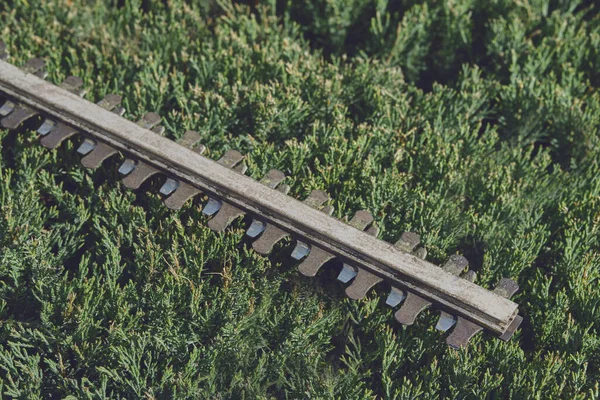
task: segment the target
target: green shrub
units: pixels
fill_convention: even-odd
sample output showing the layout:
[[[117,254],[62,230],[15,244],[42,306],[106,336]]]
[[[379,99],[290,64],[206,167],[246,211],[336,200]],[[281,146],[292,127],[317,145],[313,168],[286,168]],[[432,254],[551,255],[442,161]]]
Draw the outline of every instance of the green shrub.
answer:
[[[486,334],[476,337],[465,351],[451,351],[434,328],[437,311],[424,312],[414,326],[404,328],[395,323],[382,287],[359,302],[349,301],[330,270],[314,280],[302,278],[281,252],[263,259],[242,242],[244,225],[239,221],[224,235],[209,231],[198,200],[177,213],[166,210],[156,192],[127,192],[119,183],[114,161],[93,172],[81,168],[72,142],[51,153],[39,146],[31,123],[17,133],[0,130],[0,391],[4,396],[23,398],[399,398],[600,398],[600,167],[600,16],[592,3],[535,1],[526,2],[457,0],[441,2],[341,0],[260,3],[257,7],[220,1],[158,1],[17,0],[0,3],[0,32],[17,66],[36,55],[48,61],[49,80],[58,84],[68,73],[82,77],[93,101],[112,91],[123,95],[128,118],[137,119],[147,110],[160,112],[170,138],[179,138],[187,128],[199,131],[212,159],[233,147],[248,154],[249,174],[257,178],[273,167],[290,174],[291,195],[301,199],[315,188],[330,192],[338,218],[366,207],[381,224],[380,237],[393,242],[405,230],[420,233],[433,262],[441,263],[454,252],[465,254],[478,274],[477,283],[490,288],[502,277],[516,278],[522,288],[515,298],[526,320],[511,342],[504,343]]]

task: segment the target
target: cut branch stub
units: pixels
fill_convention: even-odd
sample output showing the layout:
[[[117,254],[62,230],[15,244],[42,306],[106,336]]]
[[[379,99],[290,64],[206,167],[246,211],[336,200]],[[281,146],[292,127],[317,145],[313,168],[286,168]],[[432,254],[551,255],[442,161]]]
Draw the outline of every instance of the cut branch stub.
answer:
[[[66,139],[78,133],[78,130],[67,124],[60,122],[59,121],[54,129],[41,139],[41,144],[45,147],[51,149],[57,148]],[[121,108],[117,108],[121,102],[121,97],[114,94],[108,94],[96,104],[106,110],[118,111],[116,113],[122,115],[125,110]]]
[[[289,236],[289,233],[274,225],[270,224],[266,224],[264,231],[260,237],[252,243],[252,248],[260,254],[269,254],[272,250],[273,246],[280,241]],[[329,200],[329,196],[324,192],[320,190],[313,190],[309,196],[304,201],[304,203],[315,209],[320,208],[323,204]]]
[[[235,219],[244,215],[246,212],[228,203],[224,203],[220,209],[212,219],[208,221],[208,226],[215,231],[222,231],[228,227]],[[285,179],[285,174],[278,170],[272,169],[259,182],[274,189]]]
[[[467,345],[469,341],[474,335],[483,330],[483,327],[476,324],[459,316],[452,332],[446,339],[446,343],[451,347],[456,349],[463,348]],[[508,298],[512,297],[519,289],[518,285],[515,281],[503,277],[494,290],[495,293],[503,297]],[[522,321],[522,317],[516,315],[515,317],[507,329],[499,338],[503,340],[509,340]]]
[[[408,292],[405,300],[398,311],[396,311],[395,316],[396,320],[404,325],[412,325],[419,313],[432,304],[431,302],[413,293]],[[459,275],[468,265],[468,260],[464,257],[460,255],[452,255],[450,258],[442,268],[446,271],[454,275]]]

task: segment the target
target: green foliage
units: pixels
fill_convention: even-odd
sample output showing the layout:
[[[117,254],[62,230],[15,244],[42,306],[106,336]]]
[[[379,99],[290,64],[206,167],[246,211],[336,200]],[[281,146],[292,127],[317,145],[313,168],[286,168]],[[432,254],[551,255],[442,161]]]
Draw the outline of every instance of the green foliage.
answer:
[[[40,147],[30,124],[16,133],[0,132],[0,393],[16,398],[426,398],[600,398],[600,359],[600,134],[600,19],[596,6],[576,1],[532,1],[526,2],[458,0],[439,2],[340,0],[261,3],[257,8],[220,1],[158,1],[16,0],[0,3],[0,33],[12,55],[11,62],[20,65],[34,55],[46,58],[52,82],[59,83],[68,73],[82,77],[93,101],[112,91],[123,95],[129,118],[135,119],[150,109],[163,115],[168,137],[179,138],[187,128],[199,130],[214,159],[231,147],[247,153],[250,176],[259,177],[272,167],[289,173],[293,196],[301,198],[317,187],[331,193],[338,218],[367,207],[382,224],[381,238],[392,241],[407,229],[419,233],[436,263],[457,252],[465,254],[478,274],[477,283],[490,288],[503,276],[515,278],[522,288],[516,297],[526,321],[508,344],[480,334],[464,351],[449,350],[433,327],[438,313],[425,311],[413,327],[400,328],[384,303],[384,287],[357,303],[345,299],[333,265],[315,280],[301,278],[282,250],[265,259],[249,251],[240,221],[223,235],[207,229],[200,198],[179,212],[168,212],[154,192],[127,192],[119,184],[114,161],[95,172],[81,168],[72,141],[51,153]]]

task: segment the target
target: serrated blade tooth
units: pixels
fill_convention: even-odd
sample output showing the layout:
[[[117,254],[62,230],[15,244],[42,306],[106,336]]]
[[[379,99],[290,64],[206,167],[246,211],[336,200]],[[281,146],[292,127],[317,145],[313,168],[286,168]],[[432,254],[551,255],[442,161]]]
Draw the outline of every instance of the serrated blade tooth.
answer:
[[[507,278],[502,278],[496,287],[495,286],[494,292],[506,298],[510,298],[519,290],[519,286],[514,280]]]
[[[175,210],[181,209],[186,202],[202,192],[193,186],[189,184],[184,182],[180,182],[179,185],[171,195],[164,200],[164,204],[170,209]]]
[[[41,135],[41,136],[45,136],[51,132],[56,126],[56,123],[51,120],[48,119],[44,120],[41,126],[37,129],[37,133]]]
[[[128,175],[122,179],[123,185],[129,189],[135,190],[139,188],[146,180],[157,174],[161,172],[159,170],[141,161],[136,163],[133,170],[129,172],[121,172],[125,175],[126,174]],[[161,193],[165,194],[162,190],[161,187]],[[132,160],[125,160],[128,161],[134,161]],[[166,194],[169,194],[172,192],[166,193]],[[122,167],[126,164],[124,163]],[[123,169],[130,168],[127,167]],[[119,168],[119,173],[121,170]],[[173,187],[173,192],[175,189]]]
[[[61,122],[59,122],[54,129],[41,139],[41,144],[45,147],[51,149],[57,148],[65,140],[79,132],[76,129]],[[108,94],[96,104],[99,106],[107,110],[113,110],[113,112],[119,115],[123,114],[125,110],[120,107],[118,107],[121,101],[121,97],[114,94]]]
[[[452,348],[457,349],[465,347],[469,341],[474,335],[483,330],[483,328],[472,322],[463,318],[459,317],[458,318],[454,328],[451,333],[446,339],[446,343]]]
[[[344,263],[342,269],[339,274],[337,278],[337,280],[338,280],[344,283],[347,283],[355,277],[358,273],[357,269]]]
[[[2,119],[1,123],[4,128],[9,129],[16,129],[20,124],[33,117],[39,114],[36,110],[24,105],[18,105],[10,114]]]
[[[156,126],[161,122],[161,118],[157,113],[153,112],[147,112],[137,123],[137,125],[143,128],[147,129],[151,129]]]
[[[218,212],[221,208],[223,206],[223,202],[221,200],[213,198],[209,198],[209,199],[202,211],[203,214],[207,216],[211,216]]]
[[[98,168],[105,160],[118,152],[119,151],[105,143],[99,142],[94,148],[94,149],[82,158],[81,161],[82,165],[87,168],[94,169]]]
[[[334,255],[322,249],[315,246],[312,246],[309,254],[304,260],[298,267],[299,272],[303,275],[309,277],[315,277],[321,267],[327,262],[335,257]]]
[[[16,105],[12,102],[8,100],[0,107],[0,116],[4,116],[2,117],[9,115],[15,109]]]
[[[225,155],[218,160],[218,163],[225,166],[230,168],[242,174],[246,172],[247,168],[246,164],[242,162],[244,157],[240,152],[233,150],[229,150]],[[207,216],[211,216],[215,214],[220,210],[224,203],[219,199],[209,197],[209,199],[202,211],[203,214]]]
[[[295,247],[291,255],[291,257],[297,260],[301,260],[309,254],[311,250],[311,246],[309,244],[305,243],[297,239]],[[322,212],[328,215],[332,215],[334,208],[332,205],[327,205],[321,209],[321,213]]]
[[[266,223],[257,219],[253,218],[250,226],[246,232],[246,235],[252,238],[254,238],[261,234],[266,228]],[[283,184],[276,189],[280,192],[286,194],[288,193],[290,189],[289,185]]]
[[[297,260],[300,260],[308,255],[310,251],[310,246],[306,243],[302,241],[298,240],[294,249],[291,255],[291,257]]]
[[[403,251],[407,251],[412,250],[420,244],[420,235],[410,232],[404,232],[394,246]],[[395,307],[404,301],[407,296],[406,292],[393,286],[386,300],[386,304],[392,307]],[[424,260],[428,252],[424,247],[421,247],[411,253],[416,257]]]
[[[0,60],[4,60],[8,59],[9,55],[5,43],[4,43],[0,41]]]
[[[223,231],[237,218],[245,215],[245,211],[242,210],[228,203],[223,203],[222,205],[216,214],[212,219],[208,221],[208,225],[212,230],[217,231]]]
[[[272,189],[276,188],[285,180],[286,176],[282,171],[276,169],[272,169],[267,172],[267,174],[259,181],[264,185]]]
[[[165,182],[161,187],[159,191],[162,195],[168,196],[174,193],[179,187],[181,183],[179,181],[172,178],[167,178]],[[195,131],[187,130],[179,143],[186,147],[191,148],[197,144],[200,139],[199,134]],[[169,204],[176,209],[181,208],[183,204],[189,197],[182,202],[176,198],[169,201]],[[204,153],[206,149],[205,145],[200,145],[194,150],[200,154]],[[188,188],[181,193],[180,197],[185,197],[184,194],[193,192]],[[167,204],[167,198],[164,203]],[[170,209],[169,205],[167,205]]]
[[[208,227],[216,231],[222,231],[228,227],[235,219],[244,215],[246,212],[228,203],[224,203],[221,208],[216,214],[208,223]],[[260,181],[263,184],[273,189],[275,189],[285,178],[283,172],[273,169],[268,172]],[[255,229],[253,230],[257,232],[256,237],[260,232]]]
[[[86,90],[81,88],[83,85],[83,80],[76,76],[68,76],[59,86],[64,89],[69,91],[81,97],[86,94]]]
[[[271,252],[275,244],[289,236],[289,233],[276,226],[268,224],[260,237],[251,244],[254,250],[263,255]],[[313,190],[306,200],[304,200],[304,203],[314,208],[319,208],[324,203],[329,200],[329,196],[325,192],[318,190]]]
[[[307,251],[302,249],[302,245],[298,250],[297,256],[305,252],[307,253],[299,259],[303,259],[306,255],[306,259],[298,266],[299,272],[306,276],[315,276],[319,270],[325,263],[334,258],[334,256],[322,249],[313,247],[307,244],[308,248]],[[320,210],[327,215],[332,215],[334,208],[332,205],[327,205]]]
[[[355,214],[348,224],[354,227],[359,230],[364,230],[368,227],[373,223],[373,217],[367,210],[361,210],[355,213]],[[342,269],[338,275],[337,279],[343,283],[347,283],[351,280],[356,277],[358,273],[358,269],[345,263],[344,262]],[[370,235],[376,236],[378,231],[375,224],[371,226],[376,228],[369,231]]]
[[[141,162],[138,162],[130,158],[126,158],[119,168],[119,173],[122,175],[129,175],[138,168],[138,164],[144,164],[147,168],[141,168],[140,172],[139,172],[127,180],[127,183],[123,182],[126,188],[131,189],[136,189],[140,187],[144,181],[154,174],[160,172],[155,168],[151,167],[147,164]],[[143,128],[153,125],[152,116],[147,115],[141,120],[137,124]],[[162,135],[165,130],[164,126],[160,125],[152,127],[152,132]],[[157,116],[157,114],[151,113],[148,114],[153,114]],[[140,181],[143,176],[145,178]],[[141,171],[144,174],[140,174]],[[149,172],[153,173],[148,174]]]
[[[252,238],[256,237],[264,231],[267,225],[263,222],[257,219],[253,220],[250,226],[246,231],[246,235]]]
[[[370,212],[363,210],[358,210],[355,214],[351,220],[348,224],[354,227],[359,230],[364,230],[373,222],[373,218]]]
[[[414,294],[415,293],[408,292],[404,302],[394,316],[397,321],[404,325],[412,325],[420,312],[431,305],[431,302],[428,301],[419,296]]]
[[[312,246],[300,240],[297,240],[296,244],[292,253],[291,257],[297,260],[300,260],[307,256],[311,251]],[[327,206],[323,208],[324,212],[330,216],[333,211],[333,206]],[[316,263],[316,259],[312,261]],[[326,262],[324,260],[323,264]]]
[[[119,106],[122,100],[121,96],[114,94],[107,94],[104,98],[97,103],[96,104],[106,110],[112,110]]]
[[[348,297],[355,300],[358,300],[363,298],[369,290],[383,280],[383,279],[375,275],[370,272],[360,268],[354,268],[344,264],[344,268],[348,267],[352,268],[356,273],[350,286],[347,287],[345,291]],[[372,223],[366,231],[370,236],[377,236],[379,230],[377,226],[373,221]]]
[[[444,264],[442,268],[447,272],[451,273],[453,275],[460,275],[463,271],[468,265],[468,260],[462,255],[455,254],[450,256],[448,261]]]
[[[450,329],[450,328],[456,324],[456,318],[452,315],[445,312],[441,312],[440,317],[439,317],[435,327],[437,331],[445,332]]]
[[[96,142],[90,139],[86,138],[81,144],[77,150],[77,154],[78,153],[82,155],[86,155],[90,153],[95,147],[96,149]]]
[[[32,74],[36,74],[38,76],[42,77],[45,67],[45,61],[39,58],[32,58],[27,61],[25,65],[20,69],[24,71],[24,72]]]
[[[370,290],[384,279],[364,269],[358,268],[358,272],[357,275],[350,286],[347,287],[345,291],[347,296],[354,300],[358,300],[364,298],[369,290]]]
[[[198,132],[191,130],[187,130],[184,134],[182,138],[178,142],[179,144],[185,147],[194,151],[199,154],[203,154],[206,150],[205,146],[199,143],[201,138]]]
[[[196,131],[191,130],[187,130],[182,137],[178,142],[181,146],[183,146],[187,148],[191,148],[196,144],[200,142],[201,138],[198,132]]]
[[[436,325],[436,329],[439,331],[445,332],[455,325],[457,320],[457,317],[448,313],[444,311],[441,311],[440,316]],[[476,278],[476,273],[470,270],[460,276],[463,278],[471,282],[474,282]]]
[[[304,201],[305,204],[313,208],[318,208],[322,206],[323,204],[329,200],[329,198],[328,194],[323,191],[319,190],[313,190],[310,194]]]
[[[446,343],[451,347],[457,349],[466,347],[470,339],[484,329],[480,326],[464,318],[459,316],[452,332],[446,339]],[[503,277],[494,290],[494,293],[509,299],[518,289],[518,285],[515,281]],[[522,317],[517,315],[513,320],[506,330],[503,335],[500,336],[502,340],[509,340],[522,321]]]
[[[127,158],[121,165],[118,170],[119,173],[126,176],[122,181],[125,187],[129,189],[137,189],[148,179],[161,171],[143,162],[137,162],[133,159]],[[152,131],[158,134],[162,134],[165,130],[161,124],[152,128]],[[139,125],[142,126],[140,121]]]
[[[268,224],[260,237],[255,241],[252,244],[253,249],[260,254],[264,255],[269,254],[272,250],[275,244],[289,236],[289,233],[276,226]]]
[[[126,159],[121,165],[118,170],[119,173],[123,175],[127,175],[131,173],[136,167],[137,162],[136,164],[135,160],[131,159]]]
[[[176,180],[171,178],[167,178],[167,179],[160,189],[160,193],[166,196],[170,195],[171,194],[179,187],[180,182]]]
[[[59,122],[54,129],[45,136],[41,138],[40,143],[45,147],[51,149],[57,148],[63,141],[79,132],[75,129],[63,123]]]
[[[386,304],[392,307],[396,307],[398,305],[406,298],[406,294],[401,290],[394,287],[393,286],[386,300]]]
[[[244,157],[239,151],[235,150],[228,150],[217,162],[222,165],[229,168],[233,168],[237,165],[243,161]]]
[[[409,253],[413,252],[416,247],[420,244],[420,237],[418,234],[411,232],[403,232],[399,240],[395,243],[395,247],[399,249]]]
[[[409,291],[404,302],[401,306],[399,310],[394,314],[397,321],[405,325],[412,325],[419,313],[430,306],[431,302]],[[452,255],[442,268],[447,272],[458,276],[462,271],[468,265],[468,261],[462,255]]]

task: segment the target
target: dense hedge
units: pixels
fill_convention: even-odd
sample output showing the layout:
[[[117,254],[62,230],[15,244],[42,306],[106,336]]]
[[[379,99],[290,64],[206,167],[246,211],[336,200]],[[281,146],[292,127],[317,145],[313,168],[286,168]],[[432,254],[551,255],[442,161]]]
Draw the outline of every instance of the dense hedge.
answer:
[[[600,16],[592,3],[561,0],[500,1],[462,0],[417,2],[387,0],[265,1],[249,4],[171,0],[165,1],[14,0],[0,3],[0,32],[17,66],[33,55],[45,57],[53,83],[72,73],[83,77],[91,100],[113,91],[124,95],[128,118],[136,119],[149,109],[163,115],[169,138],[179,138],[187,128],[200,131],[213,159],[232,147],[248,154],[249,173],[256,178],[275,167],[289,174],[292,194],[300,199],[316,188],[331,193],[338,218],[362,208],[372,210],[383,227],[379,237],[393,242],[405,229],[420,233],[433,261],[441,264],[452,253],[466,254],[483,287],[492,287],[503,275],[517,280],[522,288],[517,296],[525,321],[511,342],[505,343],[480,334],[465,351],[451,351],[434,327],[437,312],[424,312],[412,328],[395,324],[382,287],[358,303],[345,299],[342,285],[335,282],[336,263],[314,280],[300,277],[283,247],[270,258],[260,258],[243,242],[243,221],[222,235],[207,229],[200,199],[176,213],[166,210],[155,191],[133,193],[120,187],[114,161],[93,172],[80,167],[74,141],[51,153],[40,147],[31,123],[15,134],[0,129],[0,392],[19,398],[400,398],[600,398],[600,94]]]

